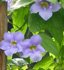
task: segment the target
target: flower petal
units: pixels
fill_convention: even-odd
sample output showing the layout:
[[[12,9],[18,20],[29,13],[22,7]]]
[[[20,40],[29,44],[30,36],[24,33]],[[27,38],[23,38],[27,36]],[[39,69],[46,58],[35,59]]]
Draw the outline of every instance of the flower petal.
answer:
[[[40,5],[38,3],[34,3],[31,7],[30,9],[31,13],[36,13],[40,11],[41,9]]]
[[[41,52],[41,53],[45,52],[45,50],[41,45],[37,45],[37,50]]]
[[[22,52],[23,50],[22,46],[18,43],[16,46],[18,51],[18,52]]]
[[[13,40],[13,33],[9,33],[7,31],[4,35],[4,40],[9,41]]]
[[[30,53],[31,55],[30,49],[27,49],[22,52],[23,53],[22,57],[26,58],[30,56]]]
[[[52,7],[52,12],[56,12],[59,11],[59,10],[61,7],[59,3],[55,3],[57,4],[53,4]]]
[[[41,43],[42,40],[40,36],[38,35],[34,35],[30,38],[30,42],[34,45],[37,45]]]
[[[3,52],[8,56],[11,56],[15,53],[17,53],[17,49],[15,48],[11,48]]]
[[[30,58],[33,62],[37,62],[41,60],[42,59],[42,55],[38,52],[33,53],[35,54],[31,54]]]
[[[21,47],[22,45],[24,49],[25,49],[31,45],[30,40],[31,39],[27,39],[25,40],[22,42],[21,43]]]
[[[5,50],[10,49],[10,43],[3,40],[4,41],[1,41],[0,45],[0,49]]]
[[[11,51],[10,53],[10,50],[7,50],[3,52],[6,54],[4,55],[8,56],[12,56],[13,55]]]
[[[20,41],[24,39],[24,35],[20,32],[15,32],[14,34],[14,38],[16,41]]]
[[[46,21],[52,17],[52,11],[48,10],[44,10],[44,9],[40,11],[39,14],[42,18]]]

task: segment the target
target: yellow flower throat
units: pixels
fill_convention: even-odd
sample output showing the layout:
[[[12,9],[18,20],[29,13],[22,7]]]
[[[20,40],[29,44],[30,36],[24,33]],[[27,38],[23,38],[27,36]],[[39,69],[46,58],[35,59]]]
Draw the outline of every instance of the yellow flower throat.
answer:
[[[41,7],[46,8],[49,6],[48,2],[42,2],[40,3]]]
[[[11,43],[12,45],[16,45],[18,43],[16,41],[12,41]]]
[[[30,46],[30,50],[35,50],[36,48],[36,46]]]

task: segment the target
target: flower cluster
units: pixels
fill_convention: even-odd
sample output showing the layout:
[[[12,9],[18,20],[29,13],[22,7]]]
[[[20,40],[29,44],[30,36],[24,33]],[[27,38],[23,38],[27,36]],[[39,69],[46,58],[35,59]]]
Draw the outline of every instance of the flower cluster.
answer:
[[[31,7],[30,9],[31,13],[38,13],[39,11],[39,15],[46,21],[52,17],[53,13],[53,12],[57,12],[61,7],[59,3],[58,2],[54,4],[50,2],[48,1],[50,0],[35,0],[35,2]]]
[[[0,48],[5,51],[3,52],[8,56],[15,54],[13,53],[21,52],[22,50],[22,46],[21,48],[20,41],[21,43],[24,38],[24,35],[22,33],[18,32],[14,33],[10,33],[6,32],[4,35],[4,39],[5,40],[1,41],[0,47],[1,46]]]
[[[16,53],[20,53],[21,57],[25,58],[30,57],[30,59],[34,62],[40,61],[42,58],[42,53],[46,51],[45,50],[41,45],[42,44],[40,44],[42,40],[41,41],[41,37],[38,35],[34,35],[29,39],[24,39],[24,35],[20,32],[14,32],[16,33],[11,32],[13,33],[7,32],[4,34],[4,38],[0,43],[0,49],[2,49],[7,56],[11,56]],[[21,54],[22,52],[22,56]]]

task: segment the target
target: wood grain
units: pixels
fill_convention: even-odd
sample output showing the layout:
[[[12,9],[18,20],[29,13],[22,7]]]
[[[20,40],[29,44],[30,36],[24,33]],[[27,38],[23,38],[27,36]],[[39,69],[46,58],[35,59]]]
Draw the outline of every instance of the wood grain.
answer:
[[[0,41],[3,40],[4,31],[5,33],[7,30],[7,15],[6,17],[7,13],[7,6],[6,2],[2,2],[4,3],[0,3]],[[6,70],[6,57],[3,51],[1,49],[0,51],[0,70]]]

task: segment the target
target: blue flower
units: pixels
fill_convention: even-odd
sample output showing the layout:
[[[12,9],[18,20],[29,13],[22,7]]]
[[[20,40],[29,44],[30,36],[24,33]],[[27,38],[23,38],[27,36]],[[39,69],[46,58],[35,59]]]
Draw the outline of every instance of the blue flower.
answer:
[[[35,2],[31,7],[30,9],[31,13],[35,13],[39,12],[39,15],[46,21],[52,17],[53,13],[53,12],[57,12],[61,7],[59,3],[58,2],[55,4],[53,4],[47,0],[35,0]]]
[[[22,46],[20,44],[24,38],[24,35],[20,32],[10,33],[6,32],[4,35],[4,39],[5,40],[1,41],[0,45],[0,49],[4,50],[4,53],[8,56],[10,56],[18,52],[22,52]]]
[[[42,58],[42,53],[45,52],[45,49],[40,45],[41,41],[41,37],[38,35],[34,35],[29,39],[27,39],[23,42],[21,44],[23,47],[23,53],[22,51],[23,55],[20,57],[28,58],[26,57],[30,57],[30,59],[34,62],[40,61]],[[20,52],[20,54],[21,54],[21,53]]]

